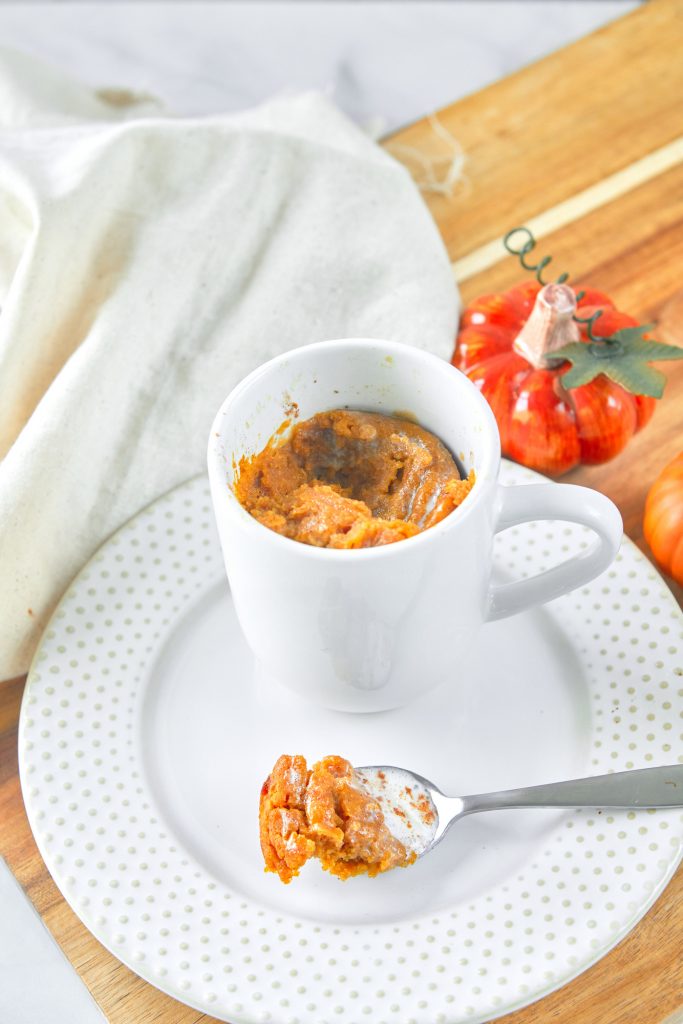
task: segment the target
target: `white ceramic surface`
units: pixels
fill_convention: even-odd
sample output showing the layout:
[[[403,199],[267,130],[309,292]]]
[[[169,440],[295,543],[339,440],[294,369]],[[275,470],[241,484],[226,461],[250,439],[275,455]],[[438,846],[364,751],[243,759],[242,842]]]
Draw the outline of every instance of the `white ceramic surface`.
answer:
[[[185,1002],[233,1024],[357,1024],[369,1020],[391,1024],[475,1024],[536,998],[578,974],[622,937],[652,903],[679,863],[683,824],[681,812],[509,811],[464,820],[428,858],[405,871],[342,883],[311,865],[288,887],[262,872],[256,822],[259,785],[279,753],[301,751],[311,758],[338,751],[355,762],[411,765],[453,793],[483,791],[681,760],[681,612],[656,571],[627,540],[611,569],[581,591],[482,630],[465,694],[456,701],[446,686],[403,710],[378,715],[352,716],[318,709],[265,682],[254,683],[252,662],[231,608],[205,479],[197,479],[158,500],[110,540],[71,585],[45,634],[29,677],[20,723],[20,769],[27,810],[39,847],[59,887],[93,934],[138,974]],[[534,522],[499,535],[493,557],[500,579],[532,574],[586,548],[591,538],[581,526],[556,527]],[[503,463],[504,483],[538,482],[534,473]]]
[[[308,345],[268,361],[238,384],[219,409],[209,436],[208,467],[214,509],[237,616],[252,651],[265,672],[307,698],[337,710],[365,712],[400,707],[446,679],[457,689],[467,678],[467,658],[483,621],[513,614],[583,585],[606,568],[617,552],[622,534],[621,516],[611,501],[597,491],[564,484],[523,489],[499,487],[500,444],[497,427],[489,406],[469,379],[440,358],[414,347],[372,339],[346,339]],[[321,411],[344,407],[388,413],[406,412],[438,436],[459,460],[466,474],[474,468],[477,481],[462,505],[435,526],[414,537],[384,547],[350,551],[322,549],[294,542],[262,526],[242,508],[232,489],[240,459],[258,452],[295,415],[300,422]],[[491,552],[495,532],[538,518],[571,520],[592,527],[598,535],[591,549],[538,577],[490,588]]]

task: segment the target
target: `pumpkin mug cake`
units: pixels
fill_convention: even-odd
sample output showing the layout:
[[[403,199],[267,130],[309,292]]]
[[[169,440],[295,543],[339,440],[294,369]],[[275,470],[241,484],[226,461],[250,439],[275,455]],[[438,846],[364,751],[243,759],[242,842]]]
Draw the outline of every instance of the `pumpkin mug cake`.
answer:
[[[474,484],[474,471],[463,481],[453,456],[434,434],[407,419],[375,413],[339,409],[316,414],[293,428],[284,441],[277,434],[258,455],[240,459],[234,492],[245,509],[262,524],[287,537],[313,546],[343,549],[376,547],[409,538],[439,522],[462,502]]]
[[[442,684],[460,687],[481,624],[553,599],[599,575],[613,558],[621,538],[621,520],[615,507],[599,493],[562,484],[510,487],[499,484],[500,443],[493,411],[470,380],[443,360],[415,347],[367,337],[313,343],[288,352],[257,368],[235,387],[219,408],[210,434],[208,458],[211,493],[231,594],[240,626],[263,678],[275,680],[307,700],[341,711],[370,712],[401,706]],[[494,534],[533,519],[579,522],[592,528],[599,538],[581,555],[534,577],[498,584],[491,580]],[[297,412],[297,423],[282,424]]]

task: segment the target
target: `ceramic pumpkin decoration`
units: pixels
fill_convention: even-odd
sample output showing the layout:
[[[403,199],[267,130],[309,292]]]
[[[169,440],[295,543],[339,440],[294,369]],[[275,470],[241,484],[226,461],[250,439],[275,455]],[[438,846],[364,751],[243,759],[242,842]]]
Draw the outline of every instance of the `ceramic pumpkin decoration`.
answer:
[[[683,450],[665,468],[655,481],[648,494],[645,508],[644,525],[645,538],[661,568],[683,586]]]
[[[649,366],[649,360],[683,358],[683,349],[646,339],[647,327],[639,327],[632,317],[616,309],[610,297],[592,288],[576,293],[561,276],[556,283],[543,284],[541,272],[549,261],[548,256],[533,268],[523,260],[534,244],[532,239],[516,252],[526,269],[537,271],[538,280],[525,282],[500,294],[485,295],[475,300],[463,313],[452,362],[476,384],[493,409],[500,431],[503,454],[534,469],[558,476],[580,463],[597,464],[615,457],[649,420],[666,381],[663,374]]]

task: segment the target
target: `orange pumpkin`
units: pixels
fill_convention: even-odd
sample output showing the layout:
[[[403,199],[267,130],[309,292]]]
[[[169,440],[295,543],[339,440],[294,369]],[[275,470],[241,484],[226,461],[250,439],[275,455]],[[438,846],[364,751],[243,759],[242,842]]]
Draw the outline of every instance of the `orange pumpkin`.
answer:
[[[580,463],[595,464],[614,458],[649,420],[655,408],[655,398],[632,394],[602,373],[586,384],[568,389],[563,386],[562,376],[571,368],[568,362],[552,361],[552,351],[572,342],[588,342],[585,327],[577,324],[572,315],[577,314],[584,320],[600,309],[603,316],[592,326],[595,337],[607,337],[624,328],[637,326],[633,318],[615,308],[609,296],[589,288],[578,301],[569,285],[557,284],[541,285],[531,280],[500,294],[485,295],[472,302],[463,315],[452,362],[476,384],[491,406],[499,426],[503,454],[541,472],[560,475]]]
[[[644,531],[645,539],[662,569],[683,586],[683,450],[665,468],[652,485],[646,501],[644,521]]]

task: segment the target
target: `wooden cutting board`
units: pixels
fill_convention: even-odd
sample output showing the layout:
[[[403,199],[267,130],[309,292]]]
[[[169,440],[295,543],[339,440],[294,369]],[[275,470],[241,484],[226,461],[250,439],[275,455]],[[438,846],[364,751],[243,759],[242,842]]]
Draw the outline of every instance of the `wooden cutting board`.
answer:
[[[611,293],[618,305],[644,322],[659,321],[658,339],[683,344],[683,68],[683,0],[653,0],[632,14],[540,62],[386,139],[386,147],[423,179],[426,161],[438,183],[455,151],[444,130],[457,139],[464,158],[463,177],[451,194],[424,194],[444,238],[465,302],[480,293],[507,287],[521,277],[515,259],[506,256],[499,239],[510,228],[526,222],[541,241],[538,249],[555,257],[554,267],[571,272],[573,278]],[[112,1024],[211,1024],[212,1019],[165,996],[130,972],[95,940],[66,905],[39,856],[24,813],[17,771],[17,722],[24,679],[0,684],[0,851]],[[505,1024],[658,1024],[683,1010],[683,871],[679,873],[636,929],[607,957],[560,991],[504,1019]],[[683,446],[683,364],[664,364],[671,382],[651,424],[617,460],[602,467],[574,470],[566,479],[595,486],[617,501],[629,535],[642,547],[642,511],[647,488],[666,462]]]

